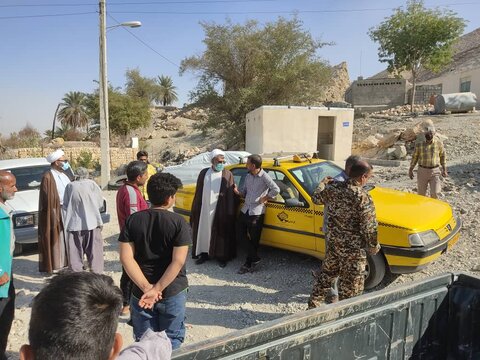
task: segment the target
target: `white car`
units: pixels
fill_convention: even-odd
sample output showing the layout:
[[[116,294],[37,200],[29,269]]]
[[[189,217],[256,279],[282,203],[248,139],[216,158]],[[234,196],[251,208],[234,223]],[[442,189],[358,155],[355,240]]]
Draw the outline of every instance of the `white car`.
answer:
[[[7,170],[14,174],[16,178],[17,192],[12,200],[7,200],[6,205],[12,209],[12,217],[16,239],[15,250],[15,254],[21,253],[23,244],[38,243],[38,219],[39,189],[43,174],[50,169],[50,165],[45,158],[21,158],[23,159],[0,160],[0,170]],[[104,200],[101,211],[102,221],[107,224],[110,220],[110,215],[106,210],[106,201]]]

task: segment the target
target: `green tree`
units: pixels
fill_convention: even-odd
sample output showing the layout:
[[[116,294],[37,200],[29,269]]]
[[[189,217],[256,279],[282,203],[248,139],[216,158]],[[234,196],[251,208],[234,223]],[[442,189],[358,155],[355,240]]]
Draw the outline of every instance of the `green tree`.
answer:
[[[86,112],[85,104],[86,98],[85,93],[73,91],[66,94],[62,101],[63,101],[57,115],[57,120],[61,122],[64,125],[68,125],[74,128],[74,129],[78,127],[82,128],[87,126],[89,122],[89,118]]]
[[[174,101],[178,100],[178,95],[176,91],[176,87],[173,85],[173,81],[171,77],[162,75],[158,77],[157,82],[158,80],[159,89],[160,99],[159,99],[163,106],[171,105]]]
[[[153,78],[144,77],[140,74],[140,70],[138,69],[126,70],[126,82],[125,86],[126,90],[126,94],[132,97],[146,100],[150,103],[158,101],[160,96],[160,89],[155,79]]]
[[[289,20],[280,18],[275,22],[268,23],[262,27],[255,21],[249,21],[242,25],[228,22],[224,26],[213,23],[201,23],[205,33],[204,42],[207,48],[202,55],[189,57],[182,61],[180,72],[192,71],[198,74],[200,79],[198,85],[191,95],[197,106],[207,108],[209,113],[205,128],[228,129],[226,136],[227,144],[243,143],[245,138],[245,114],[261,105],[282,104],[308,105],[318,103],[324,91],[322,87],[330,78],[329,66],[318,56],[317,51],[326,44],[314,39],[308,31],[304,30],[302,22],[296,18]]]
[[[369,34],[372,40],[379,43],[378,53],[380,61],[388,63],[388,68],[390,72],[398,73],[405,70],[411,71],[413,85],[411,103],[411,112],[413,110],[416,82],[419,70],[423,67],[435,72],[440,70],[451,61],[453,53],[453,44],[463,32],[465,25],[465,21],[450,10],[426,9],[422,0],[409,0],[405,9],[397,8],[392,15],[375,28],[370,29]]]
[[[111,131],[117,135],[126,136],[128,135],[130,131],[135,130],[139,128],[148,126],[151,120],[149,103],[148,100],[142,98],[134,97],[124,94],[117,89],[109,87],[109,126]],[[99,124],[99,99],[98,90],[94,93],[89,95],[87,102],[87,111],[94,120],[94,123]]]

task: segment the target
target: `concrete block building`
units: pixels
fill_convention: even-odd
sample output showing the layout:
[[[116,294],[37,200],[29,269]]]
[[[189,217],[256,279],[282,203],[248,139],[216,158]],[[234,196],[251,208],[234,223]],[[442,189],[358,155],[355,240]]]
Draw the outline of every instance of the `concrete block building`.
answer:
[[[246,151],[251,153],[266,154],[281,152],[285,153],[306,152],[312,153],[318,150],[320,158],[336,161],[344,161],[351,153],[353,128],[354,110],[349,108],[308,107],[293,106],[262,106],[246,114]]]

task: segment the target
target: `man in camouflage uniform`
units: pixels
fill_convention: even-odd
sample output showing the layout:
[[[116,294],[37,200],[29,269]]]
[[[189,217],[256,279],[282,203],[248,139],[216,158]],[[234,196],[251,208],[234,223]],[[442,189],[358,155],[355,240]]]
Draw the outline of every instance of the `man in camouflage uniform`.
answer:
[[[329,210],[328,230],[326,234],[327,249],[320,274],[315,274],[315,283],[308,304],[308,308],[315,308],[324,303],[331,303],[361,294],[364,288],[365,270],[367,262],[366,253],[375,254],[379,251],[380,247],[377,240],[377,224],[374,205],[370,195],[363,188],[372,174],[372,167],[366,162],[362,160],[352,166],[349,174],[350,178],[346,182],[335,181],[331,178],[324,178],[312,196],[312,201],[316,204],[325,204]]]

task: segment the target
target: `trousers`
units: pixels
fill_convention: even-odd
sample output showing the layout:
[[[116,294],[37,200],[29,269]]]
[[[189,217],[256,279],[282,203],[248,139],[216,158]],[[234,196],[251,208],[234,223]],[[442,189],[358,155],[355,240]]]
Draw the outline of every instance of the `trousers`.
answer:
[[[419,195],[426,196],[427,188],[430,187],[430,197],[437,198],[439,193],[441,192],[441,172],[440,167],[435,168],[431,169],[419,166],[417,173],[417,191]]]
[[[92,271],[96,273],[102,274],[104,269],[103,240],[101,234],[101,228],[97,228],[92,230],[72,231],[68,231],[67,236],[67,246],[69,258],[69,268],[73,271],[83,271],[84,261],[84,256],[86,256],[89,265]]]
[[[11,277],[7,298],[0,298],[0,360],[6,359],[6,355],[5,355],[7,344],[8,337],[14,317],[15,305],[15,289],[13,283],[13,277]]]
[[[247,257],[246,262],[247,266],[251,266],[252,262],[256,262],[260,260],[258,256],[258,249],[262,230],[264,221],[264,214],[260,215],[250,215],[240,212],[239,221],[238,220],[237,231],[238,239],[242,242],[247,243]]]
[[[365,271],[367,263],[365,251],[357,252],[353,252],[348,249],[335,249],[329,242],[329,246],[319,274],[314,274],[315,282],[308,303],[308,308],[314,308],[326,303],[332,303],[359,295],[363,292],[364,288],[365,275]]]

